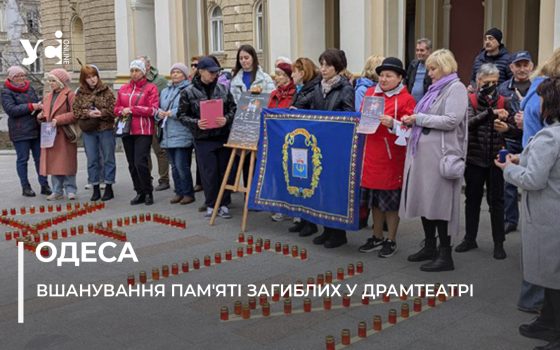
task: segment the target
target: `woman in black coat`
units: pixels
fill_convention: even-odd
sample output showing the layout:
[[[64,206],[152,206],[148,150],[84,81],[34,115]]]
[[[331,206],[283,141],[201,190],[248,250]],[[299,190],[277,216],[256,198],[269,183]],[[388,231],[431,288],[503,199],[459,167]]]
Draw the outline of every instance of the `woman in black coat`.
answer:
[[[17,173],[21,183],[23,196],[32,197],[36,195],[32,189],[28,179],[28,163],[30,150],[33,157],[41,188],[41,194],[46,195],[51,195],[51,190],[48,184],[47,177],[39,175],[40,155],[40,126],[37,120],[36,116],[42,109],[42,105],[35,91],[26,78],[26,73],[24,69],[18,66],[12,66],[7,71],[8,77],[5,82],[1,93],[2,99],[2,106],[8,117],[9,136],[15,148],[17,157],[16,164]]]

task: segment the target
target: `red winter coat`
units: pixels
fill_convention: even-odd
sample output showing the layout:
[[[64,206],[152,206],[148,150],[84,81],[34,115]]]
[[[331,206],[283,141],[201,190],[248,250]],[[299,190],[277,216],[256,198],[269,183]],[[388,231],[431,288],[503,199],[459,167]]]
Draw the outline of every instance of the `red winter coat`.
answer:
[[[154,117],[159,105],[159,96],[157,86],[152,83],[148,83],[146,79],[144,78],[136,82],[132,80],[127,84],[123,85],[119,90],[114,110],[114,114],[119,117],[122,113],[122,110],[127,107],[131,108],[132,114],[132,118],[130,135],[152,135],[154,132]]]
[[[406,146],[400,146],[395,144],[397,137],[395,134],[390,133],[386,126],[380,125],[374,134],[367,135],[364,151],[364,156],[361,185],[366,188],[380,190],[394,190],[402,188],[404,165],[406,154]],[[375,93],[375,87],[371,87],[366,91],[365,96],[375,96],[384,97],[385,101],[385,105],[384,114],[395,118],[400,121],[403,116],[413,114],[416,103],[405,87],[396,95],[389,97],[381,93]]]
[[[292,104],[293,97],[296,93],[296,89],[294,83],[290,82],[289,84],[281,87],[278,87],[271,93],[268,108],[289,108]]]

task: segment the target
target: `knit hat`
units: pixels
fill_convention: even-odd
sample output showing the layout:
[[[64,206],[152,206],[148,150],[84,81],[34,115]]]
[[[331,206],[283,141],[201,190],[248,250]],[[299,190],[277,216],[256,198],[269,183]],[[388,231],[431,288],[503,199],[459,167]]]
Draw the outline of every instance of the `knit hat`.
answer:
[[[70,74],[64,69],[62,68],[58,68],[51,70],[48,74],[49,77],[54,79],[62,86],[66,85],[70,82],[71,78]]]
[[[145,64],[142,60],[138,59],[131,61],[129,69],[137,69],[141,71],[145,76],[146,72],[146,69]]]
[[[8,79],[12,80],[16,75],[21,74],[26,74],[25,70],[19,66],[12,66],[7,69]]]
[[[290,64],[286,63],[280,63],[275,67],[278,69],[282,71],[291,79],[292,72],[292,68]]]
[[[170,69],[170,73],[175,69],[176,69],[182,72],[186,79],[189,75],[189,69],[185,64],[181,63],[174,63]]]
[[[503,34],[501,30],[495,27],[492,28],[486,31],[485,36],[488,35],[492,36],[493,37],[501,44],[502,38],[503,38]]]

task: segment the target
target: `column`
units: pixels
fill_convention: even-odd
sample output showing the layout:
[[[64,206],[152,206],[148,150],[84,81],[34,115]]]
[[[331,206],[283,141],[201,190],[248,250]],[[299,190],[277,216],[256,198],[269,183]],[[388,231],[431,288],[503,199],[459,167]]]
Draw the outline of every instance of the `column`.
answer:
[[[366,8],[366,0],[352,0],[352,6],[340,6],[340,48],[345,51],[348,63],[348,70],[355,74],[359,74],[363,69],[365,61],[371,54],[376,53],[382,54],[382,47],[378,47],[372,51],[371,45],[368,45],[371,33],[368,29],[366,18],[370,15]]]
[[[115,1],[115,25],[116,47],[117,69],[117,78],[124,77],[129,75],[129,64],[133,56],[131,48],[132,40],[128,39],[132,37],[131,24],[130,20],[132,16],[132,11],[128,6],[127,1]]]
[[[172,13],[171,8],[174,2],[166,1],[154,1],[154,13],[155,35],[156,53],[155,57],[151,56],[153,62],[151,63],[158,69],[162,75],[167,75],[171,66],[174,65],[172,61],[174,58],[172,54],[172,48],[174,39],[172,34],[176,32],[175,28],[171,28],[172,24],[172,19],[171,21]]]

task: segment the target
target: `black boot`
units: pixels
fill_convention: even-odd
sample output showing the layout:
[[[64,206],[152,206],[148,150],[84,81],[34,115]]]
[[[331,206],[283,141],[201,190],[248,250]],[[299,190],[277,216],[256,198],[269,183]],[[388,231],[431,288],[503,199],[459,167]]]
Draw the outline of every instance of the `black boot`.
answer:
[[[408,256],[408,261],[413,262],[418,262],[435,259],[437,257],[436,238],[426,238],[424,246],[421,250],[414,254]]]
[[[304,225],[299,233],[299,236],[302,237],[306,237],[315,234],[317,231],[318,233],[318,228],[316,224],[309,222],[305,221]]]
[[[150,205],[154,204],[153,194],[151,193],[149,193],[145,195],[145,205]]]
[[[503,247],[503,242],[499,242],[501,243],[494,243],[494,251],[493,255],[494,259],[501,260],[505,259],[507,256],[507,255]]]
[[[99,201],[101,198],[100,185],[98,184],[93,186],[93,191],[92,195],[90,199],[90,201]]]
[[[324,230],[322,234],[314,238],[313,241],[314,244],[321,245],[325,243],[330,237],[332,233],[332,229],[328,228],[329,227],[324,227]]]
[[[332,232],[330,238],[324,243],[324,247],[327,248],[336,248],[343,245],[347,243],[346,231],[344,230],[336,229],[332,229]]]
[[[35,193],[30,186],[25,186],[27,187],[23,187],[22,191],[22,195],[26,197],[35,197],[36,195]]]
[[[101,199],[102,201],[106,201],[110,200],[114,198],[114,194],[112,188],[112,184],[106,184],[106,185],[103,196]]]
[[[146,196],[143,194],[137,194],[137,196],[133,199],[131,200],[130,204],[133,205],[137,205],[143,203],[145,203],[146,199]]]
[[[421,265],[420,269],[421,271],[430,272],[449,271],[454,270],[454,266],[451,254],[451,247],[441,247],[440,245],[437,257],[432,261]]]
[[[47,196],[52,194],[52,191],[49,185],[42,185],[41,188],[41,195],[47,195]]]
[[[293,233],[298,232],[300,232],[303,228],[305,224],[305,221],[303,220],[296,222],[290,227],[289,227],[288,231]]]
[[[455,248],[455,251],[459,253],[466,252],[470,250],[478,248],[478,246],[475,240],[471,240],[465,239]]]

